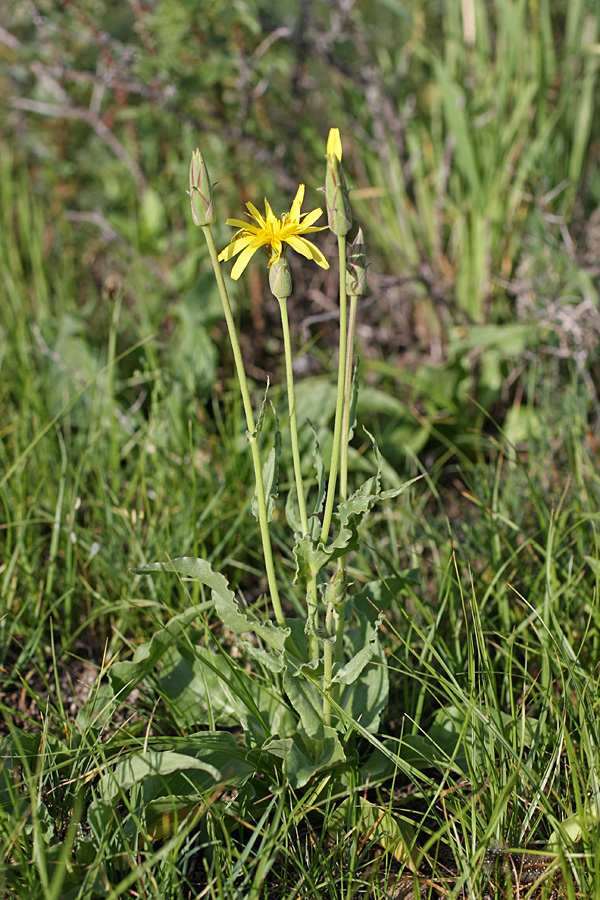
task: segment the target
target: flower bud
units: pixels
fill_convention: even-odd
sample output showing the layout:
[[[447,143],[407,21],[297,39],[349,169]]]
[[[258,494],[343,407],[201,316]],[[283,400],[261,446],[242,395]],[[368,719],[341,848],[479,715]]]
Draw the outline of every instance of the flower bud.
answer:
[[[190,193],[192,217],[195,225],[200,226],[209,225],[215,221],[212,186],[210,182],[208,172],[201,152],[197,149],[193,152],[190,167]]]
[[[341,162],[342,154],[342,147],[338,129],[332,128],[329,134],[327,145],[327,165],[325,187],[325,193],[329,227],[334,234],[341,236],[347,234],[352,225],[352,213],[350,204],[349,195]]]
[[[346,586],[344,581],[344,577],[342,572],[338,570],[329,583],[325,586],[324,599],[326,604],[332,604],[336,606],[340,604],[344,601],[346,593]]]
[[[348,252],[346,269],[348,278],[347,283],[347,294],[360,296],[366,293],[366,277],[367,273],[366,250],[362,230],[360,227],[355,238],[350,247]]]
[[[269,268],[269,282],[270,288],[274,296],[279,300],[285,300],[292,294],[292,283],[290,270],[285,256],[281,255]]]

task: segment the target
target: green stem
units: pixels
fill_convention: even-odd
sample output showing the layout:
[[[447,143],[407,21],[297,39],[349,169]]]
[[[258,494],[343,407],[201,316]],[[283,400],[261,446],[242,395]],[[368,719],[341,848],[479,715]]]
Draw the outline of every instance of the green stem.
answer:
[[[340,463],[340,497],[342,501],[347,500],[348,490],[348,456],[349,442],[352,371],[352,367],[358,296],[351,293],[346,352],[346,358],[342,428]],[[345,627],[345,605],[342,601],[337,611],[336,622],[335,661],[341,663],[343,659],[343,639]],[[345,556],[338,559],[338,569],[341,573],[345,582]],[[336,692],[334,691],[333,696],[337,700]]]
[[[342,431],[340,473],[340,497],[342,501],[347,499],[348,485],[348,450],[350,421],[350,397],[352,378],[352,367],[358,296],[354,294],[350,294],[350,308],[348,324],[348,333],[346,349],[346,358]]]
[[[312,574],[307,580],[307,614],[311,619],[312,630],[316,632],[318,628],[318,593],[317,578],[316,574]],[[319,660],[319,644],[315,633],[310,633],[309,638],[309,659],[315,661]]]
[[[108,341],[107,362],[108,381],[105,413],[109,437],[109,474],[111,489],[115,497],[118,498],[120,483],[119,449],[117,423],[116,386],[116,346],[119,321],[122,303],[122,292],[120,288],[115,296]]]
[[[336,407],[332,451],[326,502],[321,531],[321,541],[326,542],[328,537],[331,524],[336,490],[336,484],[340,458],[345,377],[346,361],[347,329],[346,265],[346,244],[345,235],[338,236],[339,259],[340,305],[340,330],[338,376]]]
[[[323,720],[325,725],[329,725],[331,721],[331,710],[330,697],[332,685],[334,649],[332,639],[335,631],[334,622],[335,604],[329,603],[327,607],[325,626],[326,638],[324,646],[324,663],[323,686],[324,695],[323,700]]]
[[[236,371],[246,418],[249,444],[251,449],[256,485],[258,516],[267,578],[272,606],[277,623],[281,627],[285,627],[286,623],[282,608],[277,585],[269,530],[259,446],[254,417],[241,351],[225,283],[218,259],[218,255],[210,225],[202,226],[209,251],[222,303],[235,363]]]
[[[286,298],[277,297],[280,307],[284,345],[284,351],[290,426],[290,433],[296,489],[302,531],[303,535],[307,535],[309,530],[303,483],[298,438],[293,376],[291,344]]]
[[[328,537],[331,524],[336,491],[336,483],[342,450],[341,446],[343,428],[345,387],[347,379],[348,355],[346,276],[346,236],[338,236],[339,261],[340,309],[340,333],[337,392],[333,442],[326,502],[322,525],[321,540],[325,543]],[[330,603],[327,608],[325,627],[326,638],[324,647],[323,702],[323,717],[325,725],[331,722],[331,705],[330,700],[334,652],[334,646],[331,638],[335,635],[335,657],[340,655],[339,643],[343,650],[340,633],[343,637],[343,629],[334,629],[334,606]]]
[[[290,331],[286,300],[287,298],[277,297],[280,307],[283,337],[290,424],[290,433],[296,489],[302,531],[303,535],[309,534],[309,528],[302,474],[298,438],[294,388]],[[318,630],[318,592],[316,575],[311,575],[307,580],[307,613],[314,631]],[[312,633],[309,638],[309,659],[317,661],[319,654],[318,640]]]

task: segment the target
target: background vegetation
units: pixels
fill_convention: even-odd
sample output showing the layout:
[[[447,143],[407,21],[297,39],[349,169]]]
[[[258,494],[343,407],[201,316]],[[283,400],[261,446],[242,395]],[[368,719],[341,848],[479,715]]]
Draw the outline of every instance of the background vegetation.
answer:
[[[248,839],[243,808],[235,811],[239,836],[214,798],[201,876],[190,874],[199,841],[194,824],[154,842],[141,839],[139,800],[123,790],[118,817],[104,821],[96,779],[119,754],[183,732],[153,683],[129,698],[110,723],[98,715],[106,670],[189,602],[180,586],[134,578],[129,567],[177,555],[204,556],[256,601],[263,588],[256,527],[249,513],[253,484],[220,311],[202,241],[191,223],[185,190],[191,149],[201,147],[217,185],[217,235],[223,247],[231,235],[223,220],[267,194],[276,212],[287,208],[301,180],[317,205],[328,128],[341,128],[355,211],[367,236],[371,293],[358,311],[363,382],[358,418],[377,436],[390,488],[421,471],[427,479],[369,524],[370,551],[352,561],[354,580],[367,585],[376,569],[395,580],[386,603],[387,651],[393,697],[380,741],[439,732],[456,734],[457,755],[408,763],[389,790],[417,847],[444,845],[453,855],[451,896],[479,897],[490,877],[489,846],[556,851],[564,896],[599,897],[599,615],[597,358],[599,337],[600,203],[598,88],[600,14],[596,0],[500,0],[348,2],[240,0],[58,3],[3,0],[0,32],[0,277],[1,539],[0,696],[4,718],[0,783],[0,889],[13,898],[232,896],[350,896],[361,881],[379,896],[393,896],[394,854],[385,854],[372,874],[377,834],[329,822],[331,799],[315,794],[318,824],[306,814],[309,801],[263,797],[265,814]],[[292,259],[299,401],[325,440],[335,401],[327,373],[335,341],[335,276]],[[267,376],[278,385],[281,338],[263,271],[256,267],[234,289],[246,358],[259,396]],[[353,466],[368,467],[360,437],[355,438]],[[319,242],[328,254],[334,246],[324,233]],[[290,570],[283,546],[277,565]]]

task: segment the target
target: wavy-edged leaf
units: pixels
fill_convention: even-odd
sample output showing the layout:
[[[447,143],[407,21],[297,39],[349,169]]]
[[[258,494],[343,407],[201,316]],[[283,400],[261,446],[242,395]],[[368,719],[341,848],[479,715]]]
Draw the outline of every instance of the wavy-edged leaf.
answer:
[[[326,543],[306,535],[297,539],[293,551],[296,561],[295,583],[315,576],[328,563],[334,561],[359,547],[358,527],[365,516],[377,502],[394,498],[401,494],[413,483],[423,476],[418,476],[408,481],[399,487],[382,492],[380,487],[382,460],[377,444],[373,436],[365,429],[371,441],[377,464],[376,474],[372,476],[349,498],[338,506],[337,513],[338,530],[336,536]]]
[[[313,433],[314,438],[313,451],[313,459],[316,476],[317,492],[313,505],[313,516],[319,516],[322,511],[325,497],[326,485],[326,479],[325,468],[317,433],[317,432],[309,418],[308,423]]]
[[[251,618],[242,611],[224,576],[220,573],[214,571],[210,563],[204,559],[189,557],[180,557],[165,563],[158,562],[132,570],[137,574],[154,574],[160,572],[174,572],[182,576],[193,578],[210,588],[216,614],[230,630],[237,634],[252,632],[258,635],[272,648],[279,652],[283,651],[285,641],[290,633],[289,628],[281,628],[275,625],[271,621],[259,622]]]

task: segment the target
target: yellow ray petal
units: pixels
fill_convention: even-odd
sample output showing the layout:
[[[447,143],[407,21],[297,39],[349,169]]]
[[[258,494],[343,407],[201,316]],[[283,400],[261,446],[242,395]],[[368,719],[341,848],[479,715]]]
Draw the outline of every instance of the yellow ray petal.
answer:
[[[246,247],[239,256],[231,271],[231,276],[233,280],[238,280],[252,257],[259,247],[252,244]]]
[[[248,235],[234,240],[226,247],[222,250],[218,257],[219,261],[226,261],[230,259],[249,245],[256,239],[254,235]]]
[[[290,237],[287,241],[294,250],[305,257],[314,261],[321,267],[325,269],[329,269],[329,263],[319,249],[312,243],[301,237]]]
[[[290,210],[289,219],[294,222],[298,223],[300,218],[300,211],[304,197],[305,189],[305,184],[300,184]]]

